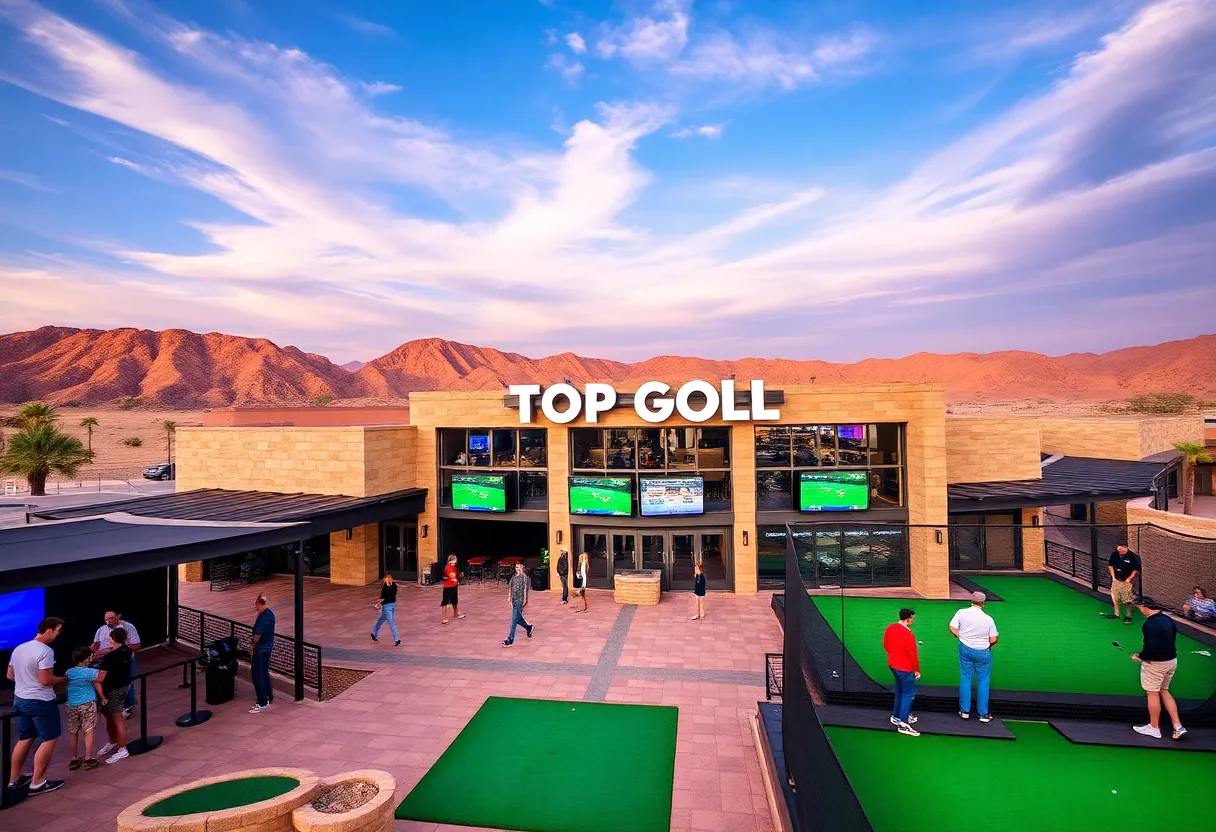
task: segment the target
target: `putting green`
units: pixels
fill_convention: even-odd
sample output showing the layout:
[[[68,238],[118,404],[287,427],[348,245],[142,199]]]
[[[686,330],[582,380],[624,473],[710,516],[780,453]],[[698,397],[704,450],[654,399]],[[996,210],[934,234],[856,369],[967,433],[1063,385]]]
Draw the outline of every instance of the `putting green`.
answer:
[[[668,707],[490,697],[396,810],[397,819],[536,832],[667,832],[670,825],[678,709]]]
[[[1005,600],[986,604],[986,610],[994,619],[1001,637],[993,653],[992,689],[1087,694],[1140,695],[1139,666],[1110,643],[1117,641],[1134,653],[1142,646],[1141,617],[1137,611],[1133,627],[1099,615],[1111,607],[1048,578],[983,575],[972,579]],[[953,687],[959,683],[958,646],[947,626],[955,611],[967,605],[963,600],[908,600],[816,595],[813,602],[868,676],[884,685],[892,681],[881,639],[887,625],[898,620],[899,609],[907,605],[917,612],[913,630],[920,642],[921,685]],[[1216,658],[1193,653],[1202,649],[1216,654],[1216,650],[1181,634],[1176,642],[1180,661],[1170,689],[1175,696],[1188,699],[1207,699],[1216,688]]]
[[[1194,825],[1195,796],[1207,794],[1216,778],[1216,754],[1139,748],[1074,745],[1046,723],[1006,722],[1017,738],[1013,741],[932,735],[909,738],[895,732],[839,727],[826,728],[829,738],[875,832],[1026,832],[1030,830],[1115,830],[1138,825],[1161,829],[1185,829]]]
[[[276,776],[261,776],[229,780],[203,786],[183,792],[151,805],[142,812],[146,817],[164,817],[223,810],[249,805],[288,793],[300,785],[295,778]]]

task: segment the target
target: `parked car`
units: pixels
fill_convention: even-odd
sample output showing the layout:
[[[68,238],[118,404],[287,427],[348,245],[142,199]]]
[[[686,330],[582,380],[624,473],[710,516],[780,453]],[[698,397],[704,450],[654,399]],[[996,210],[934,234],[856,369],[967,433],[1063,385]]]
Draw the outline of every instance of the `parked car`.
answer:
[[[143,473],[144,479],[157,480],[175,480],[175,463],[162,463],[147,467]]]

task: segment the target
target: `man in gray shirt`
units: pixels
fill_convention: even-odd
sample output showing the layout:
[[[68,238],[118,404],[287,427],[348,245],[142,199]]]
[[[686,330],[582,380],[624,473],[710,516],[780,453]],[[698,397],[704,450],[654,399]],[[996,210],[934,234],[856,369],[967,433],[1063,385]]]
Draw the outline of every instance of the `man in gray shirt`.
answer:
[[[508,635],[502,643],[503,647],[510,647],[513,643],[517,626],[524,626],[528,639],[533,636],[534,626],[530,624],[523,618],[523,608],[527,605],[528,595],[528,583],[522,562],[516,562],[515,567],[515,573],[509,581],[508,590],[512,608],[512,618]]]

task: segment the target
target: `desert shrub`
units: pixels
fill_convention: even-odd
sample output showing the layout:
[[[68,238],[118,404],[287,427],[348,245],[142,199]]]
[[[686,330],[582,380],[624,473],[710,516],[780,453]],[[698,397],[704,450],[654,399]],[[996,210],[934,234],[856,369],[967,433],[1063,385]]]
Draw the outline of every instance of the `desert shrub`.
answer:
[[[334,397],[329,394],[320,394],[310,400],[310,406],[317,407],[326,407],[334,401]]]
[[[121,410],[130,410],[139,407],[141,403],[140,399],[136,397],[124,397],[118,400],[117,405]]]
[[[129,437],[121,440],[121,444],[130,447],[141,447],[143,443],[142,439],[138,437]]]
[[[1212,402],[1206,401],[1189,393],[1151,393],[1132,397],[1123,402],[1120,409],[1127,413],[1158,415],[1172,415],[1193,413],[1215,406]]]

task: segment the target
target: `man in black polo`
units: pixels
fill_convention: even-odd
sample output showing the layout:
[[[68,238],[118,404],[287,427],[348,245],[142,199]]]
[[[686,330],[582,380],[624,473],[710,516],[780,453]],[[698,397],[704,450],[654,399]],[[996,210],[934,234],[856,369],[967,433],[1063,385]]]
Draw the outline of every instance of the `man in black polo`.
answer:
[[[1141,651],[1132,655],[1132,659],[1141,663],[1141,684],[1147,695],[1149,715],[1149,724],[1133,726],[1138,734],[1161,739],[1159,722],[1163,703],[1172,721],[1173,729],[1172,737],[1176,740],[1188,733],[1181,723],[1176,701],[1168,690],[1170,682],[1177,668],[1176,627],[1173,620],[1161,610],[1161,606],[1148,597],[1139,597],[1136,602],[1146,619],[1142,627],[1144,641]]]
[[[1129,626],[1132,622],[1134,590],[1134,581],[1141,571],[1141,562],[1137,554],[1121,543],[1111,554],[1108,561],[1108,567],[1111,577],[1110,595],[1113,603],[1114,615],[1107,617],[1119,618],[1121,613],[1121,603],[1125,611],[1123,621]]]

